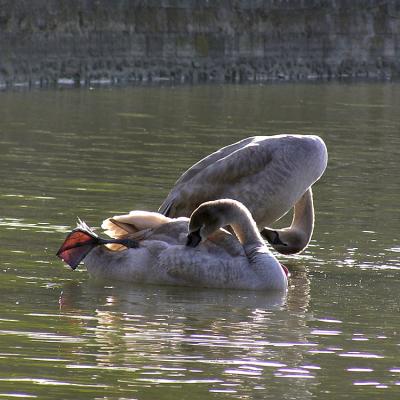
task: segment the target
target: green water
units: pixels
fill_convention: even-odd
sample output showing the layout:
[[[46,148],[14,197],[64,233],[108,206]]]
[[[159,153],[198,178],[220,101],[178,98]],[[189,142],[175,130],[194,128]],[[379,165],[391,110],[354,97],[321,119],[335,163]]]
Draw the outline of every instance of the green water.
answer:
[[[291,84],[260,86],[220,86],[131,88],[0,93],[0,398],[86,399],[400,399],[399,236],[400,162],[400,85],[391,83],[360,84]],[[312,243],[303,255],[279,258],[293,271],[287,299],[278,299],[266,293],[132,285],[110,282],[105,287],[90,280],[83,266],[73,273],[54,255],[68,231],[74,227],[77,215],[97,227],[105,217],[133,209],[156,210],[179,174],[202,157],[220,147],[252,135],[271,135],[277,133],[318,133],[326,142],[330,155],[327,172],[315,186],[316,225]]]

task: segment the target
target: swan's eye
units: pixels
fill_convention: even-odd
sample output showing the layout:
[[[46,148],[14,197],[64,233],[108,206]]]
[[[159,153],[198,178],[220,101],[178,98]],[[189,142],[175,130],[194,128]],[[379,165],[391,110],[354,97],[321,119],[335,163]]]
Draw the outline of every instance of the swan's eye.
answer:
[[[279,236],[278,232],[274,231],[275,235],[274,239],[272,243],[272,244],[277,245],[287,246],[287,244],[281,241],[280,237]]]

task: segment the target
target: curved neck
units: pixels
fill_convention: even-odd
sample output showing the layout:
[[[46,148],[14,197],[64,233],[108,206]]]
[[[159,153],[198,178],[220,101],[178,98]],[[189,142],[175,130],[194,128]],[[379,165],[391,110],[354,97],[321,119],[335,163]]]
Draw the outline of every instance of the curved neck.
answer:
[[[252,217],[251,213],[247,210],[240,208],[242,209],[237,209],[237,211],[229,224],[238,238],[241,243],[244,247],[249,245],[256,246],[264,246],[264,240],[259,232],[256,224]]]
[[[265,239],[267,239],[274,249],[283,254],[294,254],[303,251],[307,246],[312,236],[314,225],[314,212],[312,191],[310,187],[298,201],[295,205],[293,217],[290,227],[277,230],[265,227],[261,233]]]
[[[269,251],[265,245],[263,239],[251,214],[247,209],[241,208],[234,216],[234,221],[232,217],[231,226],[242,245],[247,258],[248,264],[250,268],[249,272],[255,273],[257,280],[257,286],[270,289],[279,290],[287,290],[287,277],[281,265],[275,257]]]
[[[295,229],[303,232],[306,237],[308,237],[308,242],[312,234],[314,225],[314,215],[313,198],[311,186],[303,195],[298,202],[294,205],[294,212],[293,219],[291,224],[290,229]]]

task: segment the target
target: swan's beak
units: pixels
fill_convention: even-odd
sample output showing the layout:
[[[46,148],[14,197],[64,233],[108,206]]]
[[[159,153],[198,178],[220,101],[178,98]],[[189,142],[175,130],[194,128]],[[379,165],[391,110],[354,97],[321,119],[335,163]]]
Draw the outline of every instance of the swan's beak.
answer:
[[[193,247],[195,247],[201,242],[200,229],[199,230],[191,232],[187,235],[187,239],[186,246]]]

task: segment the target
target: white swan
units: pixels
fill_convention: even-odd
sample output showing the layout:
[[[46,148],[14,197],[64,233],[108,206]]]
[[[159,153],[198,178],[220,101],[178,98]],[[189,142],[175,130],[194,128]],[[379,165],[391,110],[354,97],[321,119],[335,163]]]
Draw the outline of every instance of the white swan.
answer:
[[[223,199],[204,203],[194,211],[189,220],[185,218],[171,219],[156,213],[136,212],[106,220],[102,225],[114,239],[108,240],[99,238],[83,222],[66,238],[57,255],[74,268],[83,260],[90,275],[104,279],[113,279],[134,282],[217,288],[268,290],[287,290],[287,271],[269,251],[264,242],[250,213],[244,205],[234,200]],[[220,228],[224,226],[231,226],[236,236]],[[113,250],[106,248],[106,243],[111,243]],[[122,245],[132,248],[121,250]]]
[[[189,169],[180,177],[159,209],[160,213],[169,217],[189,216],[198,206],[206,201],[227,198],[238,200],[249,209],[262,234],[278,252],[292,254],[302,251],[308,244],[312,235],[314,223],[314,212],[311,185],[320,178],[327,166],[327,149],[321,138],[314,135],[278,135],[269,137],[263,136],[251,137],[223,148],[199,161]],[[266,228],[285,214],[294,206],[294,214],[291,226],[282,230]]]

